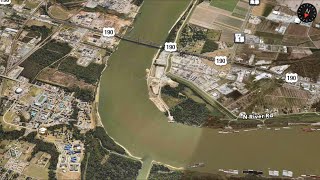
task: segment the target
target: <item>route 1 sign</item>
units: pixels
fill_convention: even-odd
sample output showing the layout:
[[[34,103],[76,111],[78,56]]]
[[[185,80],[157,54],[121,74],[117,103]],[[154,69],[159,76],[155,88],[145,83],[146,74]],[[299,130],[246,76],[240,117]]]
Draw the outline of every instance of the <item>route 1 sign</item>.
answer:
[[[286,80],[285,78],[286,82],[290,83],[294,83],[298,81],[298,74],[296,73],[287,73],[286,76]]]
[[[110,37],[116,36],[115,35],[115,29],[113,28],[107,27],[109,28],[103,28],[103,36]]]
[[[0,0],[0,4],[2,5],[6,5],[11,4],[11,0]]]
[[[172,42],[166,42],[165,45],[165,51],[169,52],[173,52],[177,51],[177,44]]]
[[[227,57],[225,56],[216,56],[215,59],[215,64],[219,66],[222,66],[227,65]]]

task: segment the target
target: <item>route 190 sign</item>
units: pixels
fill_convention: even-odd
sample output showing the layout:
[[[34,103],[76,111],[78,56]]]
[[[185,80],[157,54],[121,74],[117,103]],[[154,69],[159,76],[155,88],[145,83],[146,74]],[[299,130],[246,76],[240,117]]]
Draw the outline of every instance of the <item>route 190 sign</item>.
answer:
[[[2,5],[6,5],[11,4],[11,0],[0,0],[0,4]]]

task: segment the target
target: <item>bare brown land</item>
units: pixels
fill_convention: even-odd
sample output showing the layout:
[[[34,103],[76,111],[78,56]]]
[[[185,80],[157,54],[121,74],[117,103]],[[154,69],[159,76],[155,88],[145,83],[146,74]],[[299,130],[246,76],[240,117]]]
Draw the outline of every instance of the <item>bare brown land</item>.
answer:
[[[70,74],[64,73],[52,68],[47,68],[46,70],[41,72],[38,76],[37,79],[41,81],[46,82],[60,86],[69,88],[78,86],[83,89],[88,89],[94,91],[95,87],[93,85],[86,83],[83,81],[79,80],[74,76]]]

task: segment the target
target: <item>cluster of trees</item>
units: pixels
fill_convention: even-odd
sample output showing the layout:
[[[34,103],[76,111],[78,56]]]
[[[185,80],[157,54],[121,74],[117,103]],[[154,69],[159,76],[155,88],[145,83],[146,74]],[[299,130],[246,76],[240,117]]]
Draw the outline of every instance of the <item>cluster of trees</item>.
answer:
[[[320,111],[320,101],[317,102],[313,104],[312,105],[311,107],[316,109],[317,113],[318,112]]]
[[[124,13],[120,13],[112,9],[108,9],[107,7],[103,7],[99,5],[94,8],[84,7],[83,10],[87,12],[99,12],[109,14],[115,15],[123,19],[129,19],[129,17],[125,14]]]
[[[171,170],[165,166],[160,164],[153,164],[148,179],[151,180],[165,179],[168,180],[184,179],[205,180],[220,180],[227,179],[223,176],[218,174],[205,173],[192,171],[185,170],[187,171],[174,170]]]
[[[224,120],[221,120],[222,114],[218,111],[216,112],[207,108],[208,104],[196,102],[188,97],[182,94],[186,87],[184,84],[180,83],[177,87],[173,88],[168,85],[164,86],[161,90],[161,93],[169,96],[173,98],[183,99],[182,100],[182,102],[175,106],[170,109],[171,114],[174,117],[175,121],[189,125],[193,125],[206,127],[217,128],[222,128],[228,125],[228,121]],[[194,90],[192,92],[195,94]],[[198,96],[198,97],[202,99],[202,98]]]
[[[190,125],[202,126],[206,122],[208,118],[212,116],[212,115],[208,108],[207,108],[205,103],[198,103],[190,99],[185,100],[185,101],[170,109],[171,114],[174,118],[176,122],[178,122]]]
[[[201,53],[212,52],[218,49],[218,44],[214,41],[209,39],[208,38],[205,42],[201,51]]]
[[[27,26],[25,26],[24,29],[30,31],[28,34],[23,40],[23,42],[25,38],[27,38],[31,36],[32,37],[39,37],[36,35],[41,35],[41,41],[39,43],[41,42],[48,37],[51,32],[52,32],[51,29],[50,29],[43,25],[44,26],[39,26],[33,25],[29,27]]]
[[[22,136],[24,135],[26,129],[23,128],[22,130],[18,131],[19,130],[8,131],[4,131],[2,126],[0,123],[0,140],[14,140],[18,139]]]
[[[85,156],[82,162],[81,168],[82,178],[89,179],[136,179],[138,173],[142,166],[142,163],[113,153],[111,151],[122,152],[117,149],[113,147],[117,146],[111,138],[107,135],[105,131],[102,127],[98,127],[95,131],[90,131],[85,134]]]
[[[108,136],[104,128],[102,127],[96,127],[95,131],[93,132],[93,136],[96,138],[100,139],[102,146],[109,150],[116,152],[120,154],[126,154],[125,150],[120,146],[116,143],[114,141],[110,136]]]
[[[92,90],[86,89],[82,89],[78,87],[74,87],[70,89],[72,90],[71,91],[75,93],[74,95],[76,98],[86,102],[90,102],[94,101],[95,97],[94,96],[94,92],[90,91]]]
[[[5,112],[6,112],[13,102],[11,101],[9,101],[8,97],[0,97],[0,116],[3,116]]]
[[[30,79],[34,79],[35,76],[44,68],[50,65],[64,56],[69,53],[72,49],[67,43],[52,40],[49,42],[41,48],[39,49],[26,59],[22,64],[24,68],[21,75]]]
[[[177,87],[173,88],[168,85],[166,85],[162,88],[161,89],[161,93],[172,97],[175,98],[183,98],[186,96],[181,96],[181,92],[183,91],[186,86],[180,83]]]
[[[179,42],[182,47],[186,47],[188,45],[194,45],[196,41],[206,40],[207,37],[206,32],[203,28],[195,27],[197,26],[186,25],[183,30],[180,37]]]
[[[234,129],[252,128],[256,128],[259,125],[264,124],[260,121],[256,120],[241,120],[241,119],[237,121],[231,121],[229,125]]]
[[[72,113],[70,116],[71,119],[73,119],[77,120],[78,114],[80,110],[80,107],[79,109],[76,102],[73,102],[72,105],[73,112]]]
[[[59,68],[60,71],[69,73],[74,75],[78,78],[83,80],[88,83],[93,84],[97,83],[98,82],[102,72],[105,67],[105,65],[100,65],[95,63],[91,63],[86,67],[84,67],[77,65],[76,60],[77,62],[77,58],[73,57],[68,57],[64,59],[60,65]]]
[[[137,6],[141,6],[144,0],[132,0],[132,2],[131,3]]]

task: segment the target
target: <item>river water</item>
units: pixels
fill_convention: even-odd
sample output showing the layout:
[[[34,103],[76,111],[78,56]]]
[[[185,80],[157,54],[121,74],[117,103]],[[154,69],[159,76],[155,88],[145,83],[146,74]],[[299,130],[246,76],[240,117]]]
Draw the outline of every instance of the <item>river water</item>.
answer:
[[[320,162],[318,157],[320,148],[320,132],[306,133],[298,129],[277,131],[267,130],[248,132],[243,132],[236,134],[218,134],[217,130],[185,126],[180,124],[168,123],[168,119],[155,106],[148,98],[145,69],[149,68],[156,50],[146,47],[122,41],[117,50],[109,60],[109,66],[103,74],[101,82],[99,112],[103,123],[109,135],[126,148],[134,155],[143,158],[147,162],[154,160],[178,167],[182,167],[199,162],[204,162],[206,166],[195,170],[207,172],[214,172],[220,168],[231,169],[250,169],[267,170],[268,168],[280,170],[285,169],[292,170],[294,175],[307,174],[320,174]],[[176,20],[187,6],[189,2],[188,0],[146,0],[134,25],[134,29],[127,36],[136,37],[158,43],[164,43],[169,30]]]

